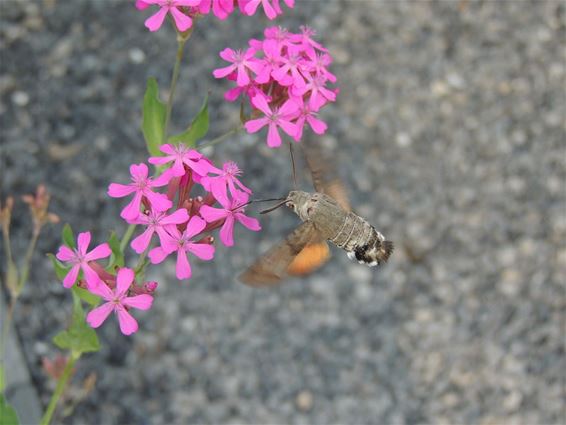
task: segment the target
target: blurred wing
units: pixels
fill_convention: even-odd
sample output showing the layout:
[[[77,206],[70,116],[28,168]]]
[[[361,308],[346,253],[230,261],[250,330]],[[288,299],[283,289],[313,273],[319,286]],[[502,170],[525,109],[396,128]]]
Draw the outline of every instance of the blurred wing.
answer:
[[[350,204],[346,190],[342,181],[338,175],[336,162],[324,154],[323,150],[319,144],[310,140],[304,140],[303,146],[304,146],[305,157],[312,176],[313,184],[316,191],[323,193],[333,198],[344,210],[349,211],[351,210]]]
[[[265,287],[274,286],[280,283],[282,279],[286,276],[288,268],[295,258],[311,240],[318,235],[318,231],[314,227],[312,223],[307,221],[298,226],[287,238],[276,245],[259,258],[243,273],[239,276],[239,280],[250,286],[259,287]]]
[[[302,276],[310,274],[319,268],[325,263],[327,262],[330,257],[330,250],[327,242],[319,236],[317,236],[305,246],[301,252],[297,255],[295,257],[287,269],[288,274],[296,276]]]

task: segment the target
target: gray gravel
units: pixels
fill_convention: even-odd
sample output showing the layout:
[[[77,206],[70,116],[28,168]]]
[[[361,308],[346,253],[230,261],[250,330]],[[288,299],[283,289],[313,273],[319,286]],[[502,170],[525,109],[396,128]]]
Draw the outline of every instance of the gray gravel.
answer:
[[[102,327],[103,351],[80,360],[71,398],[79,399],[82,380],[93,371],[98,378],[93,392],[57,420],[63,423],[98,423],[409,424],[557,424],[566,422],[564,332],[566,256],[565,149],[565,6],[561,1],[483,1],[420,2],[304,0],[277,22],[291,29],[310,23],[336,58],[333,67],[341,89],[338,102],[323,111],[331,129],[325,141],[337,157],[356,209],[399,246],[387,267],[370,270],[352,262],[336,249],[333,261],[314,276],[266,292],[236,284],[234,276],[260,252],[298,222],[288,210],[263,218],[263,233],[238,232],[236,249],[219,248],[216,262],[199,264],[189,285],[176,282],[173,262],[154,271],[161,284],[152,312],[141,315],[141,330],[132,338],[121,337],[114,322]],[[68,1],[18,2],[3,0],[0,6],[0,111],[2,160],[1,195],[29,193],[42,181],[53,190],[53,210],[79,230],[91,230],[99,241],[112,229],[124,229],[118,215],[122,203],[104,195],[108,182],[125,180],[129,163],[143,161],[146,155],[139,129],[141,99],[146,78],[153,75],[166,88],[176,47],[171,30],[151,34],[142,26],[147,13],[136,12],[132,1]],[[238,107],[221,100],[226,83],[216,84],[210,72],[221,63],[216,53],[226,46],[243,47],[248,38],[260,35],[268,20],[234,16],[226,21],[202,20],[188,47],[188,64],[180,81],[173,122],[177,131],[197,109],[207,90],[211,90],[211,137],[224,133],[237,121]],[[52,387],[40,367],[41,357],[56,355],[50,339],[67,321],[71,305],[69,294],[58,284],[45,257],[40,255],[16,315],[17,329],[35,385],[46,404]],[[260,196],[281,196],[292,186],[287,150],[267,150],[261,137],[243,135],[223,144],[212,153],[215,160],[234,159],[245,168],[245,182]],[[23,241],[29,232],[28,217],[23,212],[14,216],[14,238]],[[60,228],[45,231],[38,252],[55,252]]]

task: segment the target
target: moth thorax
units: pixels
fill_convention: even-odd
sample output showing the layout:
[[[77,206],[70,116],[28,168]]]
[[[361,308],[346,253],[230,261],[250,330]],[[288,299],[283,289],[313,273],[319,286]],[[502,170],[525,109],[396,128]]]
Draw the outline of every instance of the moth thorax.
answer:
[[[311,198],[311,194],[307,192],[301,191],[292,191],[288,194],[286,205],[290,208],[304,221],[309,219],[308,207],[309,201]]]

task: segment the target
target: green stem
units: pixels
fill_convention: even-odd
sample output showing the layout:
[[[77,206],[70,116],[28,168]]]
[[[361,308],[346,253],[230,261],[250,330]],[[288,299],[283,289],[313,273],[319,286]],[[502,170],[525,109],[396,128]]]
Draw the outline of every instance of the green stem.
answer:
[[[203,149],[207,147],[213,146],[224,141],[225,140],[229,137],[238,133],[243,127],[244,126],[240,124],[222,135],[210,141],[208,141],[199,145],[196,149],[199,150]]]
[[[18,287],[18,294],[22,291],[25,284],[26,284],[28,277],[34,250],[40,233],[41,228],[36,228],[38,229],[34,229],[26,254],[24,258],[24,262],[22,266],[22,269]]]
[[[188,38],[181,37],[177,36],[178,46],[176,58],[173,70],[170,87],[168,99],[166,107],[166,111],[165,124],[163,130],[162,143],[166,143],[171,114],[173,103],[174,95],[176,90],[176,86],[179,75],[180,67],[183,56],[184,50],[184,46]]]
[[[5,366],[5,351],[8,334],[14,311],[15,303],[15,298],[11,298],[10,303],[7,309],[6,314],[3,321],[2,329],[2,333],[0,337],[0,393],[4,391],[6,367]]]
[[[133,234],[135,230],[136,226],[136,224],[130,224],[127,229],[120,242],[120,251],[123,253]]]
[[[58,380],[56,388],[51,398],[47,409],[41,420],[40,425],[49,425],[58,402],[62,395],[66,387],[68,381],[72,373],[74,366],[76,362],[80,357],[80,353],[78,354],[71,354],[71,355],[59,380]]]

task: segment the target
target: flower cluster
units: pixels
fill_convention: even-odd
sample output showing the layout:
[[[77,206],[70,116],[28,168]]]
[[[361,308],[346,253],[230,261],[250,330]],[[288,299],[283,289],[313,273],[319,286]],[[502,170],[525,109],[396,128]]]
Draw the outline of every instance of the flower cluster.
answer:
[[[275,19],[279,15],[283,13],[279,0],[136,0],[136,6],[138,10],[143,10],[153,5],[158,6],[159,10],[153,15],[146,20],[145,25],[150,31],[156,31],[160,28],[168,14],[170,14],[178,30],[182,32],[186,31],[192,27],[194,18],[198,16],[209,14],[211,11],[219,19],[224,20],[229,16],[238,8],[242,14],[250,16],[255,14],[259,7],[261,5],[267,17],[271,20]],[[283,0],[288,7],[294,8],[294,0]]]
[[[327,69],[333,59],[325,48],[313,39],[314,31],[307,27],[302,27],[299,34],[292,33],[281,27],[271,27],[264,30],[265,40],[250,40],[248,49],[236,51],[226,47],[219,55],[231,65],[214,70],[213,75],[217,78],[225,78],[236,82],[236,86],[225,93],[225,100],[234,101],[242,94],[248,98],[254,111],[251,119],[244,124],[248,133],[254,133],[268,125],[267,145],[271,147],[281,146],[280,128],[297,142],[301,139],[305,123],[317,134],[323,134],[328,126],[316,116],[323,106],[336,100],[338,89],[329,89],[326,84],[336,82],[336,77]]]
[[[149,163],[158,166],[163,172],[157,177],[150,177],[148,166],[143,163],[130,165],[131,180],[129,184],[110,183],[107,195],[116,198],[131,196],[130,200],[121,212],[121,217],[129,223],[143,226],[143,230],[131,243],[131,248],[144,258],[147,252],[152,265],[160,263],[170,255],[176,255],[176,275],[178,279],[188,279],[192,275],[189,254],[203,260],[212,260],[215,253],[213,232],[218,228],[221,242],[226,246],[234,246],[234,227],[236,222],[253,231],[262,229],[257,219],[246,216],[244,211],[252,191],[239,180],[241,172],[235,163],[227,161],[220,170],[204,155],[181,144],[177,145],[166,144],[160,147],[165,156],[149,157]],[[98,261],[109,257],[113,252],[106,242],[89,251],[91,236],[89,232],[79,234],[76,250],[64,245],[59,248],[56,258],[71,266],[62,284],[68,289],[78,281],[80,286],[107,301],[87,314],[87,322],[93,327],[99,327],[113,310],[117,315],[121,331],[127,335],[136,331],[138,327],[136,321],[128,311],[132,308],[146,310],[151,307],[157,282],[148,282],[139,286],[135,280],[135,271],[125,267],[107,271]],[[156,188],[165,188],[162,194]]]

